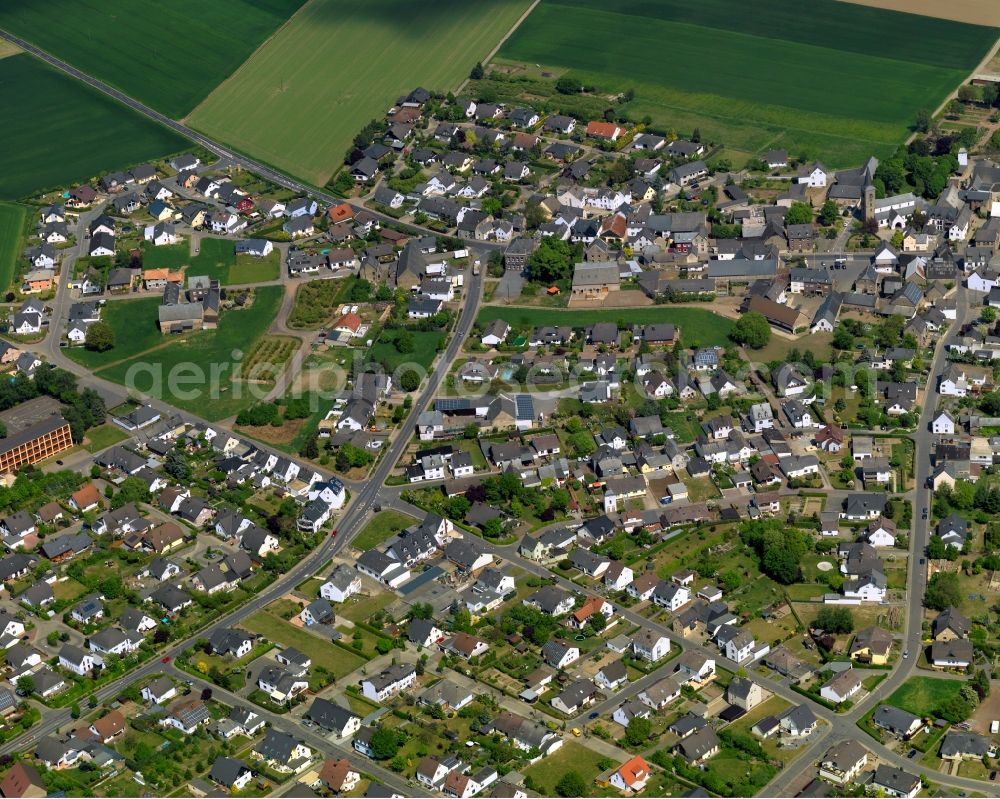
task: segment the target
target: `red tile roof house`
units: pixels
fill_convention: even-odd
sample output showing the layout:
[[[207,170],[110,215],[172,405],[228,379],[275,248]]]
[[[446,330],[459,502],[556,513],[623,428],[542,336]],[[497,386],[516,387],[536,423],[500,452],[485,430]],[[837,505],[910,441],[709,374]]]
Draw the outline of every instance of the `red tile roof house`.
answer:
[[[347,313],[340,317],[333,325],[333,329],[339,331],[348,332],[353,335],[357,335],[359,329],[363,323],[361,317],[353,313]]]
[[[588,123],[586,130],[586,136],[594,138],[603,139],[609,141],[615,141],[626,131],[613,123],[598,121],[592,121]]]
[[[72,494],[70,498],[70,503],[74,508],[80,512],[85,512],[101,506],[101,501],[99,493],[96,487],[92,482],[88,482],[77,491]]]
[[[334,224],[352,219],[354,216],[354,211],[352,207],[345,203],[330,207],[327,212],[330,222]]]
[[[621,791],[637,793],[643,791],[651,775],[648,763],[641,756],[637,756],[623,764],[610,778],[611,785]]]

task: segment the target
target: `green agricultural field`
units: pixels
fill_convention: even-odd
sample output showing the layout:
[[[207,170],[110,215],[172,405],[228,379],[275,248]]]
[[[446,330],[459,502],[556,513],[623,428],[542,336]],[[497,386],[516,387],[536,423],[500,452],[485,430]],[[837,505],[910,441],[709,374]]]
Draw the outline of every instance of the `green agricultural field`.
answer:
[[[95,352],[82,347],[72,347],[64,350],[66,355],[81,365],[92,370],[102,368],[119,361],[130,358],[162,344],[166,341],[157,328],[157,308],[161,302],[159,297],[124,300],[114,300],[105,304],[102,315],[103,320],[111,327],[115,334],[115,345],[112,349],[102,353]]]
[[[680,328],[682,339],[686,346],[723,346],[730,343],[728,336],[733,327],[733,322],[710,311],[696,308],[662,305],[639,308],[590,310],[574,310],[526,307],[486,306],[479,312],[477,323],[484,326],[500,317],[515,327],[527,328],[543,325],[566,325],[583,328],[598,322],[617,322],[621,325],[664,323],[672,323]]]
[[[206,3],[199,0],[174,0],[168,4],[149,0],[24,0],[0,5],[0,26],[56,55],[169,116],[181,118],[243,63],[253,51],[300,7],[304,0],[229,0],[223,3]]]
[[[362,4],[345,0],[312,0],[195,110],[188,119],[192,126],[318,186],[324,185],[336,170],[356,133],[371,119],[380,116],[401,95],[420,85],[444,92],[455,89],[477,61],[485,58],[530,5],[529,0],[440,0],[423,4],[400,0],[368,0]]]
[[[258,289],[253,304],[248,308],[223,312],[217,329],[199,331],[186,336],[164,339],[158,331],[155,306],[160,300],[141,300],[136,302],[152,302],[146,315],[136,321],[135,334],[154,337],[170,344],[124,360],[114,357],[115,350],[102,354],[104,366],[97,371],[99,376],[124,385],[130,382],[129,373],[133,366],[137,370],[133,388],[141,392],[152,392],[159,398],[214,422],[232,416],[256,400],[241,382],[232,380],[232,373],[237,365],[233,360],[233,352],[248,353],[274,320],[282,299],[282,287],[273,286]],[[161,386],[154,386],[149,372],[143,366],[162,374]],[[187,370],[181,377],[179,371],[191,367],[202,370],[200,380]],[[177,374],[180,378],[171,385],[170,373]]]
[[[997,29],[866,7],[834,0],[814,0],[806,8],[797,0],[746,3],[741,0],[708,0],[693,5],[679,0],[635,0],[614,6],[594,0],[543,0],[500,50],[504,60],[547,66],[557,73],[567,72],[602,91],[634,90],[635,98],[623,108],[636,121],[649,114],[655,126],[689,135],[697,127],[703,138],[742,153],[758,153],[770,147],[783,147],[794,153],[823,158],[833,168],[857,164],[870,154],[887,154],[905,138],[919,108],[933,110],[970,72],[998,38]],[[580,41],[600,30],[602,48],[580,47]],[[935,48],[913,49],[913,41],[935,41]]]
[[[5,108],[4,123],[0,130],[0,197],[13,199],[32,194],[44,189],[61,187],[90,178],[104,171],[129,167],[148,160],[181,151],[191,143],[172,131],[137,114],[104,95],[25,54],[0,59],[0,107]],[[135,51],[130,51],[130,59],[135,60]]]
[[[0,202],[0,291],[5,291],[13,283],[16,271],[17,262],[22,250],[24,230],[28,212],[24,206],[12,203]]]

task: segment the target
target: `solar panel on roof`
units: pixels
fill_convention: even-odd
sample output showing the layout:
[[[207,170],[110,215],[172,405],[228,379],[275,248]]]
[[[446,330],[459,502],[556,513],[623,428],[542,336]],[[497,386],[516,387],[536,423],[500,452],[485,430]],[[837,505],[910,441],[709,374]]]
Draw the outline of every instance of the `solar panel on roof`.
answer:
[[[463,398],[443,398],[435,400],[435,409],[442,411],[451,411],[468,409],[470,407],[470,400]]]
[[[516,412],[519,419],[534,419],[533,398],[529,395],[522,394],[515,397]]]

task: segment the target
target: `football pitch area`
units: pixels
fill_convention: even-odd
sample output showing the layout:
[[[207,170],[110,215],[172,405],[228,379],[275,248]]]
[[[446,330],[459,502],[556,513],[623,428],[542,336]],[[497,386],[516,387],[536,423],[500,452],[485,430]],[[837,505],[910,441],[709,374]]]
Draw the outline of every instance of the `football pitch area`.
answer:
[[[0,27],[30,42],[171,117],[181,118],[247,59],[256,48],[300,7],[304,0],[227,0],[220,2],[189,0],[75,0],[19,0],[0,4]]]
[[[148,160],[179,152],[191,143],[172,131],[143,117],[104,95],[26,54],[19,54],[0,59],[0,105],[4,110],[3,124],[0,128],[0,198],[15,199],[46,189],[67,186],[113,169],[124,169]]]
[[[361,4],[344,0],[312,0],[195,110],[187,120],[193,127],[315,185],[323,187],[341,163],[355,135],[368,121],[385,113],[397,98],[418,86],[441,91],[455,90],[476,62],[485,58],[530,5],[530,0],[437,0],[420,4],[406,0],[367,0]]]
[[[886,155],[905,139],[919,109],[931,111],[970,74],[1000,35],[999,29],[827,0],[771,0],[749,3],[739,0],[631,0],[612,6],[598,0],[544,0],[499,50],[503,60],[544,66],[576,77],[604,92],[634,91],[635,98],[623,108],[634,121],[650,116],[654,126],[688,135],[698,127],[703,139],[722,143],[735,159],[778,147],[841,167],[859,163],[871,154]]]

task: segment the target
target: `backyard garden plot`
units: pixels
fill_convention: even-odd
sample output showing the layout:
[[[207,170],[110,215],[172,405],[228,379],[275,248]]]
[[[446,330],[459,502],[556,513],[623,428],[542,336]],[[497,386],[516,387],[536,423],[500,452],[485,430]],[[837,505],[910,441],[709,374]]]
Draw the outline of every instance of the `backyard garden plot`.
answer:
[[[263,336],[254,346],[247,357],[243,360],[240,373],[243,378],[256,381],[271,382],[276,380],[282,369],[298,347],[300,343],[298,339],[286,336]]]
[[[333,315],[340,306],[342,298],[349,288],[351,281],[347,281],[327,279],[328,280],[314,280],[303,283],[297,288],[294,304],[287,324],[294,329],[317,329],[333,319]]]
[[[0,105],[4,110],[4,123],[0,131],[0,197],[14,199],[52,188],[61,188],[113,169],[122,169],[183,150],[190,143],[172,131],[141,116],[99,92],[61,73],[25,53],[0,59]],[[52,8],[46,5],[46,15],[52,15]]]
[[[188,119],[194,127],[316,185],[323,186],[338,168],[356,133],[371,119],[383,113],[396,99],[419,85],[443,92],[456,89],[475,63],[485,58],[530,5],[529,0],[439,0],[429,3],[381,0],[353,3],[343,0],[312,0],[195,110]]]
[[[503,59],[552,67],[604,92],[634,92],[634,99],[623,107],[634,120],[649,115],[655,126],[690,133],[697,127],[703,138],[747,154],[778,146],[821,159],[834,168],[856,164],[872,153],[885,155],[904,139],[920,108],[932,110],[973,70],[997,39],[997,29],[827,0],[802,5],[794,0],[773,0],[752,4],[731,0],[686,4],[679,0],[635,0],[612,8],[595,0],[544,0],[501,48]],[[579,42],[600,34],[602,48],[579,47]],[[913,48],[914,41],[935,41],[934,48]],[[663,51],[664,43],[670,43],[664,57],[649,57]]]
[[[174,0],[168,4],[152,0],[24,0],[0,5],[0,26],[172,117],[181,118],[243,63],[255,49],[301,6],[304,0],[229,0],[223,3],[206,3],[199,0]]]

